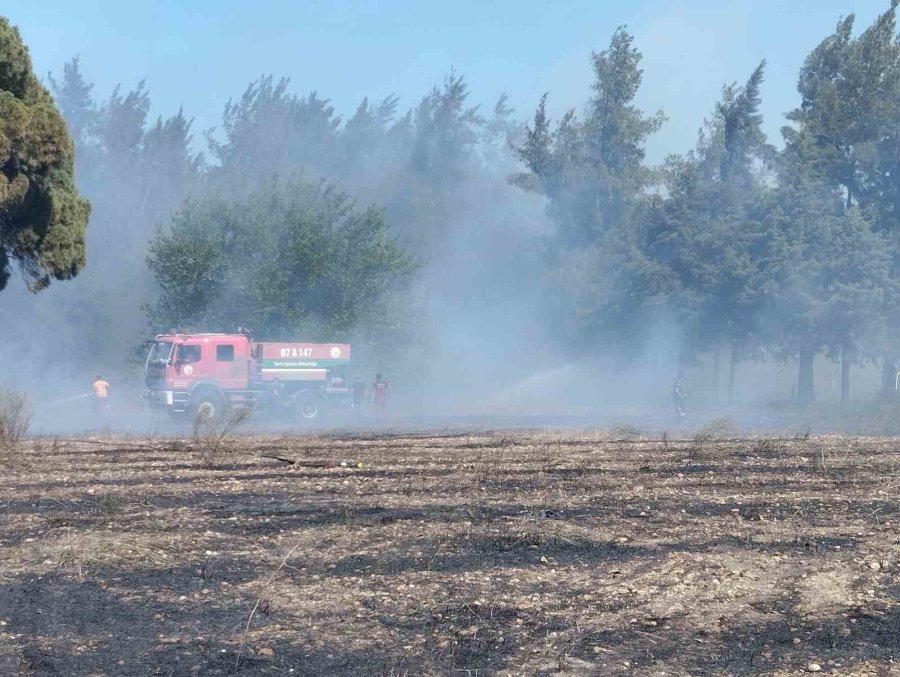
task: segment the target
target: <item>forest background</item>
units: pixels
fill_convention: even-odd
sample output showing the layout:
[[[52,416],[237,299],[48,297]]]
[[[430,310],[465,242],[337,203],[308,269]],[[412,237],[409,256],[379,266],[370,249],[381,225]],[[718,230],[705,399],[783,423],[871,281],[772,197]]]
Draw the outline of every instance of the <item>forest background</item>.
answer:
[[[867,364],[882,369],[884,391],[892,390],[900,346],[897,329],[900,275],[897,201],[900,197],[900,58],[895,5],[861,29],[850,14],[809,54],[798,76],[798,105],[788,112],[778,147],[767,138],[760,109],[766,63],[725,87],[701,123],[695,149],[657,164],[648,162],[645,147],[666,121],[663,111],[642,111],[635,103],[644,76],[639,48],[627,29],[616,29],[608,45],[589,56],[594,78],[584,106],[552,119],[546,95],[528,120],[521,120],[502,94],[491,109],[473,106],[465,76],[452,71],[408,111],[397,96],[362,103],[344,117],[318,92],[298,95],[287,80],[263,75],[225,106],[217,132],[197,135],[188,112],[150,120],[150,94],[145,83],[99,97],[76,57],[45,79],[74,141],[78,188],[93,205],[87,235],[87,266],[74,280],[57,283],[35,295],[15,278],[0,296],[6,380],[27,384],[47,377],[74,383],[99,370],[136,382],[141,342],[162,329],[225,331],[248,325],[261,337],[353,341],[360,369],[392,372],[408,391],[427,392],[431,400],[469,401],[566,364],[591,377],[609,372],[643,374],[648,383],[668,382],[705,364],[724,376],[723,400],[735,397],[734,374],[742,363],[795,360],[797,400],[801,405],[814,401],[813,360],[817,355],[841,363],[841,399],[849,398],[852,367]]]

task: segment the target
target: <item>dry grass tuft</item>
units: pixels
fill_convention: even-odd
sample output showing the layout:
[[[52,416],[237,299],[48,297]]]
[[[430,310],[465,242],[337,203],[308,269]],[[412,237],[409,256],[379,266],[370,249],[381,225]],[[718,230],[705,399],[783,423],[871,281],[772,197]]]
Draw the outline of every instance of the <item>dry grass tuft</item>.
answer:
[[[689,457],[693,459],[706,458],[717,453],[721,441],[734,433],[734,426],[729,418],[716,418],[696,430],[689,446]]]
[[[609,438],[614,440],[619,439],[634,438],[641,437],[644,433],[637,427],[628,423],[619,423],[610,427],[609,432]]]
[[[771,438],[762,438],[755,441],[750,451],[751,455],[767,457],[780,457],[784,452],[783,444],[779,440]]]
[[[246,423],[250,416],[250,409],[243,407],[231,407],[221,420],[215,420],[198,412],[193,421],[192,446],[193,451],[198,454],[203,463],[209,466],[214,466],[219,464],[223,455],[230,447],[229,442],[236,432]]]
[[[5,457],[8,462],[9,457],[18,447],[21,440],[28,432],[32,416],[31,406],[25,395],[13,391],[0,389],[0,456]]]

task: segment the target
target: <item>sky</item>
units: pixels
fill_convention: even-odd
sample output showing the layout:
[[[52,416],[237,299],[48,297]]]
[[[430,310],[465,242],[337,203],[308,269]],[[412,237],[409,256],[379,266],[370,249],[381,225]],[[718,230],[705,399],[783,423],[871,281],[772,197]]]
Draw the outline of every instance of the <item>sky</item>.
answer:
[[[856,12],[858,28],[867,25],[890,5],[890,0],[590,0],[579,1],[487,0],[361,2],[280,0],[162,0],[151,2],[110,0],[4,0],[0,12],[20,28],[39,76],[61,71],[63,63],[78,54],[85,76],[95,84],[95,95],[104,99],[119,82],[127,90],[145,78],[153,101],[152,115],[171,115],[182,105],[200,139],[203,131],[218,127],[226,100],[239,97],[249,82],[266,73],[290,78],[292,91],[302,94],[315,90],[347,118],[364,96],[377,100],[395,92],[404,109],[412,106],[453,68],[469,81],[473,102],[489,110],[501,92],[507,92],[519,118],[530,118],[542,93],[549,92],[549,111],[557,118],[570,107],[580,111],[590,94],[590,52],[603,50],[617,26],[627,26],[643,56],[644,83],[637,102],[648,111],[663,109],[669,121],[647,146],[651,161],[691,149],[704,117],[709,115],[725,83],[744,81],[763,58],[768,65],[762,100],[766,132],[778,144],[784,113],[797,105],[796,78],[806,54],[832,30],[840,17]]]

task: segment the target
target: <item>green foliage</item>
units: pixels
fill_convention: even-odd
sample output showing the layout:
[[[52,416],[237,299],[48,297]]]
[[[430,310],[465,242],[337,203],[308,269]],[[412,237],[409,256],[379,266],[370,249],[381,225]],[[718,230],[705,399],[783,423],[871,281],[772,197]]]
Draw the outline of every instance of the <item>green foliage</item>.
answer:
[[[82,148],[89,133],[95,113],[95,106],[92,96],[93,85],[88,84],[84,79],[80,69],[79,57],[76,57],[63,65],[63,77],[61,81],[57,81],[51,73],[48,77],[57,105],[68,126],[77,151]]]
[[[211,178],[219,185],[229,190],[258,185],[264,181],[300,170],[311,170],[329,162],[329,155],[335,144],[340,120],[334,114],[334,108],[314,92],[304,97],[289,94],[287,90],[289,81],[283,78],[277,81],[269,75],[251,83],[238,101],[229,101],[224,110],[222,127],[225,137],[224,141],[209,140],[211,153],[220,166],[211,172]]]
[[[484,114],[471,103],[467,81],[453,71],[406,112],[393,94],[379,101],[364,100],[345,121],[319,94],[292,95],[288,81],[263,76],[225,107],[220,136],[207,141],[212,164],[192,150],[192,121],[181,112],[149,122],[150,96],[143,83],[95,101],[75,59],[50,81],[58,106],[68,121],[80,162],[79,187],[96,202],[88,237],[91,265],[72,285],[55,286],[42,296],[52,301],[28,320],[34,326],[66,317],[64,332],[54,337],[68,356],[108,355],[133,343],[144,326],[141,302],[150,304],[153,329],[232,329],[242,323],[270,337],[360,338],[385,345],[409,338],[411,325],[404,311],[415,267],[404,251],[423,263],[419,280],[436,315],[453,315],[454,330],[471,324],[485,345],[516,334],[562,341],[570,353],[644,357],[648,345],[664,333],[673,370],[728,346],[732,362],[764,355],[810,359],[817,353],[868,360],[900,351],[900,255],[896,227],[900,206],[900,52],[893,5],[857,36],[851,15],[808,56],[799,77],[800,106],[790,113],[783,152],[775,151],[762,132],[763,61],[743,81],[725,85],[693,149],[654,168],[645,161],[645,142],[663,125],[662,113],[648,115],[634,104],[642,82],[641,55],[627,31],[616,30],[607,48],[590,56],[594,79],[584,109],[551,121],[544,95],[528,125],[519,124],[504,95]],[[29,69],[0,72],[11,91],[35,85]],[[7,163],[4,201],[13,201],[25,171]],[[18,252],[4,239],[0,260],[5,270]],[[0,118],[0,131],[19,125],[15,112]],[[357,211],[348,197],[381,210]],[[301,174],[318,183],[284,180]],[[45,101],[39,85],[29,96]],[[150,246],[149,270],[140,264]]]
[[[773,318],[780,331],[776,347],[791,355],[803,349],[817,352],[823,348],[835,356],[848,346],[858,346],[867,335],[877,334],[878,325],[887,315],[898,291],[891,277],[891,259],[885,236],[873,229],[856,208],[845,210],[839,195],[818,184],[800,186],[788,186],[779,191],[777,203],[768,216],[774,227],[781,235],[786,247],[782,274],[773,306],[776,312]]]
[[[653,176],[644,164],[644,143],[665,121],[661,112],[649,117],[633,104],[642,80],[641,53],[633,47],[633,37],[623,29],[616,30],[606,51],[591,54],[594,77],[591,96],[582,121],[571,110],[553,127],[546,110],[547,94],[542,97],[531,124],[526,126],[521,143],[513,149],[525,170],[511,176],[512,183],[526,190],[540,193],[549,199],[548,213],[557,229],[547,246],[547,307],[551,309],[548,319],[577,350],[597,345],[640,347],[634,337],[656,317],[656,301],[671,285],[666,273],[641,253],[638,225],[647,213],[644,193]]]
[[[802,105],[787,116],[796,126],[785,130],[789,158],[807,165],[819,177],[842,187],[845,193],[847,206],[866,203],[878,196],[885,181],[894,183],[896,178],[879,175],[875,168],[881,155],[894,147],[896,138],[886,134],[889,128],[895,127],[894,102],[900,87],[900,45],[896,40],[896,2],[857,38],[852,35],[855,19],[852,14],[839,22],[834,33],[821,42],[807,58],[801,71],[798,86]],[[889,230],[891,225],[879,224],[882,229]]]
[[[105,98],[97,100],[77,58],[65,64],[60,75],[47,78],[57,104],[70,126],[78,160],[78,189],[92,201],[91,223],[86,233],[87,266],[74,280],[64,285],[53,285],[35,299],[14,284],[0,296],[0,314],[18,318],[16,323],[0,323],[0,341],[26,365],[37,360],[59,372],[80,367],[94,372],[101,363],[105,372],[123,364],[127,350],[143,337],[146,319],[142,305],[153,301],[156,287],[144,263],[148,243],[158,224],[166,221],[185,197],[200,188],[203,158],[192,150],[191,121],[183,113],[148,121],[150,95],[142,83],[128,91],[117,87]],[[19,378],[28,378],[30,370],[23,368]],[[40,328],[54,327],[51,333]]]
[[[346,194],[315,184],[295,180],[271,183],[240,198],[213,197],[186,202],[169,227],[158,234],[151,244],[148,263],[163,293],[151,312],[151,322],[157,330],[234,330],[238,325],[249,326],[260,336],[275,339],[295,339],[300,336],[324,340],[337,340],[360,336],[373,340],[403,331],[399,295],[406,291],[415,265],[388,235],[380,212],[375,209],[356,210]]]
[[[48,93],[33,74],[30,58],[17,29],[0,16],[0,289],[6,286],[10,276],[10,267],[13,262],[18,264],[30,288],[36,291],[49,285],[51,279],[65,280],[74,277],[85,264],[84,234],[90,210],[88,202],[80,197],[74,183],[74,150],[65,124]]]
[[[897,289],[900,255],[895,232],[900,205],[896,150],[900,145],[897,103],[900,99],[900,46],[896,34],[896,1],[857,37],[853,33],[855,16],[840,20],[833,34],[824,39],[807,58],[799,77],[800,107],[787,115],[794,125],[784,129],[786,145],[782,160],[781,181],[789,197],[784,209],[809,213],[809,185],[816,184],[840,197],[847,214],[836,214],[831,206],[810,215],[820,232],[805,261],[805,269],[817,281],[816,269],[824,272],[830,300],[821,299],[817,294],[802,294],[800,306],[810,310],[798,314],[807,321],[798,323],[817,337],[806,342],[825,346],[830,353],[881,355],[886,365],[900,349]],[[871,231],[892,234],[883,238],[874,236]],[[798,214],[795,227],[808,220]],[[842,219],[840,226],[833,226],[832,219]]]
[[[593,92],[583,122],[571,111],[564,116],[552,131],[546,111],[546,95],[542,98],[531,125],[526,128],[524,141],[515,151],[527,170],[512,177],[513,182],[523,188],[543,193],[551,200],[550,213],[559,230],[560,242],[567,247],[581,247],[593,243],[605,233],[619,227],[630,218],[640,193],[647,185],[650,175],[644,165],[644,144],[648,136],[658,130],[664,120],[662,113],[647,117],[633,103],[644,74],[639,67],[641,53],[632,46],[633,37],[620,28],[613,36],[608,50],[591,55],[594,73]]]
[[[768,145],[762,130],[762,116],[759,111],[761,100],[760,89],[764,78],[765,60],[755,69],[745,85],[739,88],[734,85],[724,87],[722,99],[716,106],[715,124],[720,131],[721,137],[717,154],[719,159],[719,177],[723,184],[730,186],[751,187],[754,181],[753,164],[755,159],[766,159],[774,155],[774,150]]]
[[[696,150],[684,157],[670,157],[664,170],[667,199],[655,201],[647,217],[640,252],[668,271],[671,280],[664,300],[671,309],[669,314],[681,332],[682,358],[690,361],[696,352],[709,350],[724,342],[732,345],[733,359],[745,354],[762,333],[760,313],[771,300],[780,266],[779,253],[783,246],[781,234],[764,221],[767,191],[760,173],[773,152],[761,130],[759,89],[763,78],[764,63],[759,64],[744,86],[726,85],[712,117],[700,134]]]

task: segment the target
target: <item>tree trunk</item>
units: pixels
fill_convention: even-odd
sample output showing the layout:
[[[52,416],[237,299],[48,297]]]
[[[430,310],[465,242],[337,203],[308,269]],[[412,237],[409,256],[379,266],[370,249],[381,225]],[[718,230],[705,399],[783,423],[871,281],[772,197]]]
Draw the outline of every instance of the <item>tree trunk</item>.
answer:
[[[806,406],[813,403],[815,399],[814,394],[814,386],[813,365],[815,354],[814,350],[807,348],[802,348],[799,353],[799,361],[798,384],[797,397],[798,403],[802,406]]]
[[[736,345],[732,342],[731,347],[731,355],[728,360],[728,404],[734,404],[734,383],[737,376],[738,350]]]
[[[852,348],[848,346],[843,346],[841,354],[841,404],[844,405],[848,403],[850,396],[850,367],[854,357]]]
[[[717,343],[714,350],[714,402],[719,405],[720,402],[720,347]]]
[[[886,395],[893,395],[896,387],[896,366],[893,360],[887,355],[883,355],[882,382],[882,392]]]
[[[734,401],[734,389],[736,374],[736,368],[738,361],[738,354],[736,345],[732,342],[731,347],[731,351],[729,372],[728,395],[728,404],[731,405]]]

